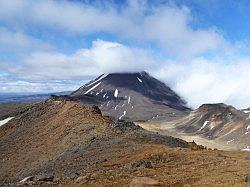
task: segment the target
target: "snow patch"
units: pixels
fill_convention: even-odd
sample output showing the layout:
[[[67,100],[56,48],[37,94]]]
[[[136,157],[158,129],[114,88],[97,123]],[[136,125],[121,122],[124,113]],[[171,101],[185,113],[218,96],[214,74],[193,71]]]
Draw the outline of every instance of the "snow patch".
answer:
[[[250,151],[250,146],[245,147],[247,148],[241,149],[241,151]]]
[[[234,141],[234,139],[227,141],[227,145],[228,144]]]
[[[97,92],[96,95],[99,95],[99,92]]]
[[[19,183],[23,183],[30,179],[32,176],[27,176],[29,177],[26,177],[20,181],[19,182]]]
[[[250,127],[250,125],[248,125],[246,129],[247,132],[245,132],[245,135],[249,133]]]
[[[216,126],[213,125],[212,124],[210,128],[211,130]]]
[[[197,131],[200,131],[206,127],[206,126],[209,122],[207,119],[203,124],[203,126]]]
[[[88,87],[98,82],[107,76],[109,74],[105,74],[101,75],[98,79],[87,85]]]
[[[249,110],[245,110],[242,112],[246,113],[250,113],[250,111]]]
[[[124,110],[123,115],[122,115],[118,118],[120,119],[126,115],[126,110],[125,112]]]
[[[107,94],[106,92],[103,96],[104,99]]]
[[[142,81],[138,76],[137,78],[140,83],[142,83]]]
[[[129,104],[131,100],[130,95],[128,98],[128,104]]]
[[[99,83],[95,85],[87,91],[83,94],[85,95],[88,94],[90,92],[100,85],[101,83],[100,81]]]
[[[115,107],[115,111],[117,109],[118,105],[116,105]]]
[[[248,132],[250,129],[250,125],[248,125],[246,129],[247,129]]]
[[[7,123],[12,119],[15,117],[10,117],[8,118],[7,118],[3,120],[0,121],[0,126],[1,126]]]
[[[159,117],[158,113],[157,115],[152,117],[152,119],[158,118]]]
[[[118,92],[118,89],[116,89],[114,93],[114,97],[116,97],[117,98],[119,90]]]

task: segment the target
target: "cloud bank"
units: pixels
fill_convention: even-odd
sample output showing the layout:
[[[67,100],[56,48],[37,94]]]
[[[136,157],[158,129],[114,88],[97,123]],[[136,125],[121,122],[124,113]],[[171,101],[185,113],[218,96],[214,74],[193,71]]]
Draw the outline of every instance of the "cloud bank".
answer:
[[[199,59],[194,59],[188,63],[184,63],[168,62],[165,67],[160,69],[156,74],[156,76],[167,83],[177,92],[185,98],[188,102],[189,106],[195,108],[199,107],[202,103],[226,103],[234,106],[240,108],[248,108],[250,105],[249,99],[250,93],[250,89],[248,86],[250,79],[250,63],[249,65],[250,58],[237,59],[237,61],[228,62],[223,59],[219,59],[216,61],[210,61],[203,58],[197,58]]]

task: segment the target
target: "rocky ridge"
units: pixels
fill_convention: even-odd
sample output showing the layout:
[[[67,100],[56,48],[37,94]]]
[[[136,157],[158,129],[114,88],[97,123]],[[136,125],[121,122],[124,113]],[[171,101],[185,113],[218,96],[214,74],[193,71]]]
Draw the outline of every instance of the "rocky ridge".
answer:
[[[103,116],[99,108],[95,106],[91,107],[86,107],[76,102],[52,98],[51,99],[41,102],[35,104],[21,112],[7,123],[0,127],[0,163],[1,167],[0,174],[0,181],[8,184],[10,183],[34,181],[39,183],[46,182],[67,182],[87,172],[95,172],[104,163],[126,154],[131,154],[145,146],[156,145],[170,147],[189,147],[188,143],[182,140],[149,132],[131,122],[122,121],[114,122],[108,116]],[[38,180],[39,176],[43,176],[42,179]],[[32,176],[31,179],[26,177]]]

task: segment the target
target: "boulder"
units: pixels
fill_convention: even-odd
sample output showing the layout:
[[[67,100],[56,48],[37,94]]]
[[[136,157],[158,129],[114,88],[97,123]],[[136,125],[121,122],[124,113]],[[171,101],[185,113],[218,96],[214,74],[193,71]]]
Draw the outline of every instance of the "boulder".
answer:
[[[154,165],[151,161],[147,160],[139,160],[139,161],[131,163],[128,164],[127,167],[129,170],[136,170],[138,168],[153,168],[154,166]]]
[[[250,173],[248,174],[247,174],[245,178],[245,182],[246,182],[250,183]]]
[[[102,116],[102,113],[98,106],[94,105],[92,108],[92,111],[98,113],[96,114],[101,114]]]
[[[75,178],[79,177],[80,174],[77,172],[73,173],[72,172],[69,176],[70,179],[77,179]]]
[[[37,181],[48,182],[53,182],[54,178],[54,176],[49,174],[39,174],[41,175],[37,175],[36,178]]]

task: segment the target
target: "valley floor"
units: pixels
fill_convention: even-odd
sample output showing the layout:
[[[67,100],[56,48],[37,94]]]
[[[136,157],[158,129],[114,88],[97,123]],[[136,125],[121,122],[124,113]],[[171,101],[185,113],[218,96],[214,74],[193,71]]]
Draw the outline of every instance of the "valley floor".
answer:
[[[182,139],[188,142],[190,142],[194,141],[196,144],[205,146],[205,147],[213,149],[226,150],[232,150],[230,151],[236,150],[234,151],[239,150],[236,146],[232,145],[228,145],[224,143],[217,140],[209,140],[205,138],[198,135],[194,135],[182,132],[178,132],[175,130],[175,126],[173,122],[164,122],[156,121],[153,121],[149,122],[141,122],[136,124],[138,125],[145,129],[149,131],[156,132],[157,132],[162,135],[166,135],[171,136]]]

